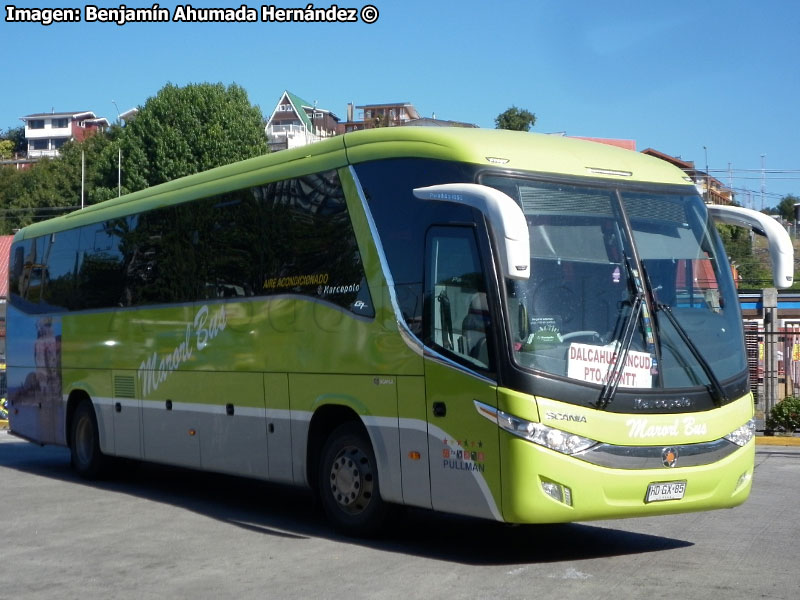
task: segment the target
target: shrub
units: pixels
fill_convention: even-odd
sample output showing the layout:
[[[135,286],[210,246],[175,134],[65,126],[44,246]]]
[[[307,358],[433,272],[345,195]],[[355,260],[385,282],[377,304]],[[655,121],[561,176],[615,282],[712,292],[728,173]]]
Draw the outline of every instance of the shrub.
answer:
[[[800,427],[800,397],[788,396],[775,405],[771,411],[766,423],[768,428],[773,430],[777,429],[789,432],[793,432]]]

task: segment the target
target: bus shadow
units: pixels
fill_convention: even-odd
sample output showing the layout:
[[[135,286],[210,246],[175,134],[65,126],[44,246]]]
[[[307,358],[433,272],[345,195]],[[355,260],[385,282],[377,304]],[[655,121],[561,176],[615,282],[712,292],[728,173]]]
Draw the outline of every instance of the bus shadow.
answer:
[[[569,524],[510,526],[483,520],[436,513],[420,509],[399,510],[397,516],[381,536],[374,539],[351,538],[338,534],[328,526],[311,493],[306,490],[236,477],[152,464],[118,461],[113,475],[103,480],[87,482],[75,475],[69,467],[69,452],[64,448],[40,447],[21,442],[17,444],[0,444],[0,466],[32,474],[175,506],[238,527],[265,535],[289,539],[321,538],[386,551],[475,566],[516,565],[523,563],[549,563],[658,552],[692,546],[687,541],[590,524]]]

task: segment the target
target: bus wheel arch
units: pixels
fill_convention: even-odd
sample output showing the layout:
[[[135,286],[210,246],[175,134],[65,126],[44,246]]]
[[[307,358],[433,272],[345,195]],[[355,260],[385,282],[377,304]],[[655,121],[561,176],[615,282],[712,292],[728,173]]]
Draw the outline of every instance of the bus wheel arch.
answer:
[[[378,466],[371,440],[366,428],[356,413],[347,407],[332,406],[320,408],[314,416],[309,431],[308,478],[315,490],[327,518],[335,528],[348,535],[370,536],[379,532],[390,510],[380,494]]]
[[[322,449],[326,441],[334,430],[344,423],[351,422],[361,423],[359,416],[353,409],[343,405],[328,404],[320,407],[314,412],[309,426],[307,442],[307,450],[306,477],[309,484],[316,492],[317,484],[317,477]]]

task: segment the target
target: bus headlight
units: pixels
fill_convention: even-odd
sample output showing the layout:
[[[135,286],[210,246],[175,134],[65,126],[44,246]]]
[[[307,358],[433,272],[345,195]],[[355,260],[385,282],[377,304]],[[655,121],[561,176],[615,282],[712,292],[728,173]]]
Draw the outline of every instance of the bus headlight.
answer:
[[[755,429],[756,427],[754,419],[750,419],[749,421],[732,432],[724,436],[724,438],[739,446],[745,446],[755,435]]]
[[[584,451],[598,443],[597,441],[541,424],[528,421],[502,411],[497,411],[497,421],[501,428],[521,438],[564,454],[569,455]]]

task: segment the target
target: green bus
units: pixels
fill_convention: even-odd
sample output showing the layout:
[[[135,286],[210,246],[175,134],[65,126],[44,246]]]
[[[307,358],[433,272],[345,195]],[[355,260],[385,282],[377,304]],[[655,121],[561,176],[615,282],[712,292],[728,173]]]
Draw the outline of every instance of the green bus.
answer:
[[[398,127],[352,133],[192,175],[24,228],[15,235],[10,258],[8,325],[8,378],[10,431],[33,442],[69,446],[72,465],[83,477],[97,477],[119,456],[311,487],[333,525],[354,535],[377,532],[395,504],[516,523],[545,523],[666,514],[735,506],[748,498],[754,466],[754,421],[740,312],[729,264],[697,189],[681,172],[664,161],[607,145],[555,136],[493,130]]]

